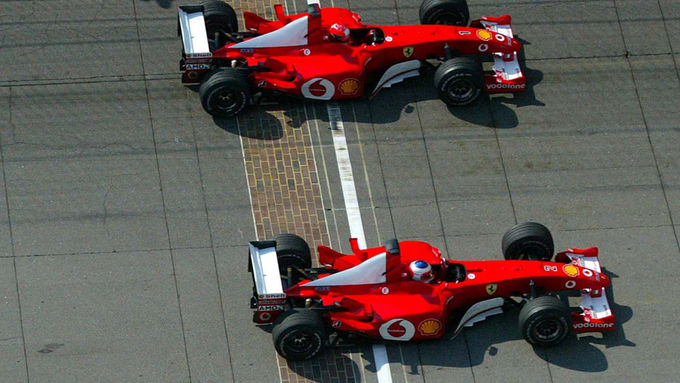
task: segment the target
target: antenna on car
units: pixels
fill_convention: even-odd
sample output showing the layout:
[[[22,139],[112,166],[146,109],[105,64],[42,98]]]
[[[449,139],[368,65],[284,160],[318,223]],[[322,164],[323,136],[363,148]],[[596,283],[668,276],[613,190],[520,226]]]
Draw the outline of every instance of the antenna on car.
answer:
[[[385,248],[388,253],[393,255],[397,255],[400,254],[400,250],[399,245],[397,239],[388,239],[385,244]]]

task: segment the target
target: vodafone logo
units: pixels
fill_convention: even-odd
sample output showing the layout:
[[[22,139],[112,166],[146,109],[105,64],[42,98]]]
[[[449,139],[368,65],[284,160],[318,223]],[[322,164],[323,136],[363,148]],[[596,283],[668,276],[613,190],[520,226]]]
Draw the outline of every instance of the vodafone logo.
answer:
[[[333,96],[335,92],[335,88],[332,82],[326,79],[322,78],[314,78],[302,84],[301,91],[304,97],[312,99],[326,100],[330,100]]]
[[[495,84],[489,84],[487,85],[487,89],[524,89],[526,88],[526,84],[512,84],[499,83]]]
[[[379,329],[379,333],[383,339],[391,340],[395,340],[406,341],[411,339],[415,333],[415,326],[410,322],[404,319],[400,318],[396,318],[386,322],[381,325]]]
[[[577,329],[584,328],[613,328],[615,324],[611,323],[578,323],[573,325],[573,328]]]

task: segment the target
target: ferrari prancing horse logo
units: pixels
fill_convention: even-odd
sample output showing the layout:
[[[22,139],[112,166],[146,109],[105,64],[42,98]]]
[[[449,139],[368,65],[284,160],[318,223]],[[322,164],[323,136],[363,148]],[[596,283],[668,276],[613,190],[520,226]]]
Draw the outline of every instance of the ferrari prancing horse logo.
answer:
[[[494,295],[497,290],[497,284],[493,283],[495,284],[488,284],[486,287],[486,292],[490,295]]]
[[[407,47],[403,48],[403,53],[406,58],[410,57],[412,55],[414,51],[414,47]]]

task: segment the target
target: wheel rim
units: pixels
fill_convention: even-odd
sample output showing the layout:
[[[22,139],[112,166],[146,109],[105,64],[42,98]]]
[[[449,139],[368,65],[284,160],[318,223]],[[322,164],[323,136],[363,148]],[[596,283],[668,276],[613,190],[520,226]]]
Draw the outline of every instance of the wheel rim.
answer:
[[[317,345],[316,338],[313,332],[302,331],[300,330],[295,330],[288,334],[284,340],[283,345],[283,349],[285,349],[287,354],[307,355],[315,350]]]
[[[450,84],[447,90],[447,93],[450,99],[461,101],[465,101],[469,99],[473,95],[475,91],[475,87],[473,82],[468,79],[464,78],[455,80]]]
[[[531,246],[527,246],[523,248],[522,252],[517,259],[524,260],[542,260],[546,259],[545,253],[546,253],[545,249],[539,245],[535,245]]]
[[[556,318],[551,318],[540,321],[536,326],[534,331],[536,339],[546,342],[555,340],[560,336],[562,327],[560,321]]]
[[[240,103],[240,94],[233,89],[227,88],[222,88],[217,90],[214,96],[214,102],[215,108],[221,111],[228,113],[233,112],[237,108]]]
[[[435,23],[437,25],[447,25],[451,26],[458,25],[464,25],[464,19],[461,14],[457,13],[449,12],[439,14],[437,17]]]

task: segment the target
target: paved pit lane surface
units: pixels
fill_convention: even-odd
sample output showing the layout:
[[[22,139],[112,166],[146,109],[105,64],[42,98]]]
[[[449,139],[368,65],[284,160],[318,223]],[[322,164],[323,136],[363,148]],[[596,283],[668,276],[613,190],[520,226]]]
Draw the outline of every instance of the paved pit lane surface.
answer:
[[[330,350],[314,361],[290,364],[275,354],[269,329],[253,326],[249,306],[251,278],[247,271],[247,241],[290,230],[302,235],[314,246],[322,243],[347,253],[352,232],[327,103],[291,100],[250,110],[236,119],[214,119],[202,111],[197,92],[180,84],[176,1],[147,0],[17,1],[0,1],[0,370],[6,382],[384,382],[370,343]],[[374,99],[338,103],[364,235],[368,246],[376,246],[390,238],[427,240],[453,259],[500,259],[500,237],[515,222],[539,221],[551,228],[558,249],[599,245],[602,264],[613,280],[613,299],[618,328],[614,333],[573,336],[554,349],[534,349],[520,338],[516,311],[493,317],[450,340],[384,346],[390,380],[396,383],[479,382],[674,381],[680,370],[673,356],[678,354],[680,190],[680,86],[678,67],[680,4],[670,0],[521,1],[469,0],[471,16],[512,14],[514,32],[525,42],[527,93],[487,97],[470,107],[449,109],[437,99],[430,72],[383,91]],[[369,24],[417,23],[419,1],[321,1],[322,6],[351,7]],[[274,0],[233,1],[238,14],[247,9],[272,19]],[[304,10],[305,0],[285,2],[288,12]]]

